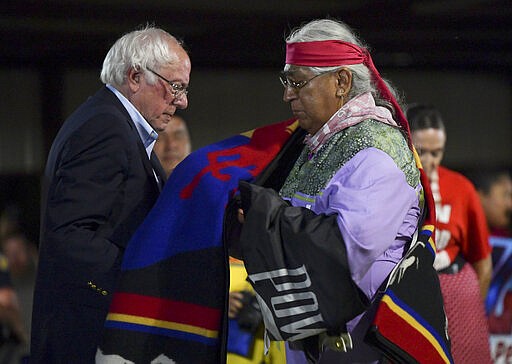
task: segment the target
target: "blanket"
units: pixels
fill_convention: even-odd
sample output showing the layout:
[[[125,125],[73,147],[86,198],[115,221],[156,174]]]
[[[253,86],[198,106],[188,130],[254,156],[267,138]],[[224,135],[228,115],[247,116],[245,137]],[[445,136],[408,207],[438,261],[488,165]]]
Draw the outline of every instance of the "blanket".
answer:
[[[224,210],[230,198],[236,190],[239,180],[251,181],[260,174],[269,162],[273,160],[283,145],[297,127],[297,122],[292,119],[256,129],[227,139],[200,149],[189,156],[177,167],[166,184],[157,202],[128,244],[123,260],[121,277],[106,319],[104,337],[97,351],[96,363],[107,363],[223,363],[226,357],[225,348],[227,324],[226,311],[228,292],[228,252],[223,242],[223,222]]]

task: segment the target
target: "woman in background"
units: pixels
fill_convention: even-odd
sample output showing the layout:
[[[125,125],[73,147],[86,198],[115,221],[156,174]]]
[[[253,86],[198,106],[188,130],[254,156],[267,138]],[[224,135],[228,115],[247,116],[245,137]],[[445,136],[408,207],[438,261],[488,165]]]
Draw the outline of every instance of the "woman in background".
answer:
[[[437,223],[436,228],[436,240],[437,252],[434,265],[439,274],[448,322],[448,327],[452,345],[452,352],[455,363],[490,363],[490,356],[488,340],[488,327],[485,316],[483,303],[489,287],[492,271],[491,250],[485,216],[478,195],[470,181],[462,175],[440,165],[444,152],[446,140],[446,132],[440,112],[432,106],[415,104],[410,106],[407,111],[407,118],[411,127],[412,139],[430,183],[436,206]]]

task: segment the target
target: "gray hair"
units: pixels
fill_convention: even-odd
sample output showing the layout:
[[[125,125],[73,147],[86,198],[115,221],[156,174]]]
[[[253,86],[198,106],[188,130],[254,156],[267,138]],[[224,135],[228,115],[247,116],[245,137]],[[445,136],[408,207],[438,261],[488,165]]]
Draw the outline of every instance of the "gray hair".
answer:
[[[286,39],[287,43],[318,41],[329,40],[338,40],[354,44],[363,49],[369,48],[358,38],[353,30],[347,25],[340,21],[328,19],[320,19],[314,20],[293,31]],[[370,91],[375,99],[377,105],[385,106],[394,111],[394,109],[390,103],[382,98],[372,77],[370,70],[363,64],[329,67],[308,67],[313,73],[317,74],[332,71],[346,67],[352,72],[352,86],[347,96],[349,100],[356,96]],[[386,80],[384,80],[390,91],[398,100],[400,95],[394,87]],[[286,65],[284,70],[287,71],[290,66]]]
[[[111,84],[118,87],[124,84],[127,76],[127,71],[131,68],[139,69],[145,71],[149,68],[157,70],[164,65],[176,62],[178,59],[177,55],[168,48],[168,40],[173,40],[180,44],[182,43],[164,30],[147,25],[142,29],[133,31],[124,35],[115,42],[108,52],[104,60],[100,76],[101,81],[105,84]],[[153,84],[156,82],[156,77],[150,72],[145,72],[148,83]]]

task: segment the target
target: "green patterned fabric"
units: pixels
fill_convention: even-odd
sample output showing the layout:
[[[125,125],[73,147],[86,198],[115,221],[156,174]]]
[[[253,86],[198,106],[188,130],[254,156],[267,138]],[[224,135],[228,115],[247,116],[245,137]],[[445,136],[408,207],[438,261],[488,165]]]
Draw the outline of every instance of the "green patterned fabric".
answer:
[[[406,140],[399,129],[372,119],[368,119],[353,126],[347,128],[332,136],[318,151],[313,157],[309,160],[309,148],[305,147],[286,180],[280,192],[281,197],[291,198],[298,192],[310,196],[318,196],[338,170],[360,151],[367,148],[374,147],[388,154],[394,161],[400,170],[405,174],[407,182],[414,189],[420,182],[420,174]]]

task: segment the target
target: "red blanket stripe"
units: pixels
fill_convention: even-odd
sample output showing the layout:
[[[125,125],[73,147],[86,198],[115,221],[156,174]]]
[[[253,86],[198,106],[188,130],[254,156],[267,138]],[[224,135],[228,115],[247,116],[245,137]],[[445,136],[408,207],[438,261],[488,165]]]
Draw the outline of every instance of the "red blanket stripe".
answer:
[[[408,347],[408,353],[420,363],[429,363],[433,364],[440,363],[446,363],[438,351],[436,351],[430,342],[419,332],[405,320],[394,312],[385,304],[381,304],[378,309],[382,311],[382,313],[380,317],[385,319],[378,320],[377,324],[382,335],[392,342],[399,342]]]
[[[114,295],[110,310],[111,313],[130,315],[143,317],[201,327],[210,330],[218,330],[221,319],[221,311],[200,305],[141,295],[129,293],[121,293],[119,292]]]

